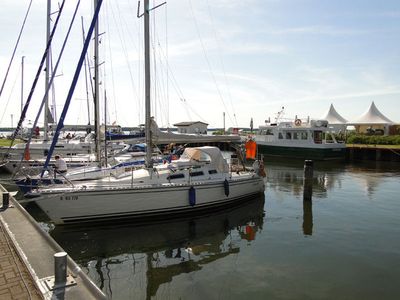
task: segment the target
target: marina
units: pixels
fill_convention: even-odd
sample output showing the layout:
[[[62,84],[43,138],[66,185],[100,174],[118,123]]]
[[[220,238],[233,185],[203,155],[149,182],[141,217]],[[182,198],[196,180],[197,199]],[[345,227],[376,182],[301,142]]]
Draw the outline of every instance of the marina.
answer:
[[[177,218],[166,221],[159,220],[153,223],[117,223],[92,226],[54,226],[37,206],[29,204],[26,208],[39,224],[71,257],[109,298],[116,299],[185,298],[189,293],[193,299],[215,298],[226,299],[242,299],[245,295],[254,299],[263,299],[270,297],[277,299],[336,299],[340,298],[387,299],[397,298],[400,294],[398,286],[400,247],[398,239],[392,238],[400,234],[399,212],[400,206],[397,197],[400,174],[397,164],[382,162],[339,163],[325,162],[314,163],[312,202],[303,201],[303,162],[266,162],[265,167],[267,172],[265,196],[212,213]]]
[[[257,299],[400,299],[400,203],[398,199],[400,178],[400,124],[396,122],[398,88],[394,71],[398,55],[377,36],[378,32],[387,42],[392,39],[394,11],[367,5],[327,3],[324,9],[314,3],[261,2],[254,6],[245,1],[177,1],[168,2],[156,1],[60,1],[57,7],[47,0],[47,5],[29,3],[22,24],[15,25],[23,4],[5,3],[0,67],[4,79],[0,91],[0,299],[113,299]],[[10,51],[17,26],[20,31],[10,59],[4,50]],[[24,87],[25,77],[32,81],[27,96]],[[281,107],[273,122],[269,115],[277,106]],[[15,54],[22,56],[20,67],[13,63]],[[20,80],[20,93],[17,97],[14,88]],[[45,89],[37,88],[42,76]],[[332,101],[326,113],[316,117]]]

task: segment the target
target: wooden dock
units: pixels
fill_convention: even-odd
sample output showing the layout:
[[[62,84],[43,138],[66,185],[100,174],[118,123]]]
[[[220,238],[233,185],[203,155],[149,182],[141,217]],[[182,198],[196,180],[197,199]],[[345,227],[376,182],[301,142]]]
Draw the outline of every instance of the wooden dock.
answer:
[[[347,152],[346,157],[348,161],[381,161],[396,162],[400,162],[400,148],[395,146],[377,145],[367,145],[349,144],[345,146],[347,147]]]

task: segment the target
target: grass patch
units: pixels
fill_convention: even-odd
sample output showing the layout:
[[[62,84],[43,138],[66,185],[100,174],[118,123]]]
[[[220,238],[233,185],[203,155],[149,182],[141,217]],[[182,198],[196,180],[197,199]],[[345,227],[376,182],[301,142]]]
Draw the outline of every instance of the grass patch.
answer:
[[[385,149],[400,149],[400,145],[381,145],[363,144],[351,144],[347,143],[346,146],[346,147],[361,148],[368,148]]]
[[[1,139],[0,140],[0,146],[6,146],[4,147],[10,146],[12,140],[3,138]],[[17,138],[14,142],[14,146],[16,144],[23,143],[23,141],[18,139]]]

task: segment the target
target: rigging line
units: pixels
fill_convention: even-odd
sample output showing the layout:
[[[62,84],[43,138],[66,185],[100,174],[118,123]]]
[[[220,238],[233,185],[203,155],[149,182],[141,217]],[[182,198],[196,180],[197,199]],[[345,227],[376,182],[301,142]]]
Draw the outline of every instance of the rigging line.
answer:
[[[56,112],[56,107],[55,94],[55,90],[54,81],[51,85],[52,105],[51,110],[51,114],[53,121],[53,123],[57,123]],[[55,73],[53,64],[52,49],[50,49],[50,58],[51,70],[51,74]],[[56,74],[55,77],[57,76]],[[48,121],[47,119],[46,121]]]
[[[192,121],[192,119],[189,109],[188,105],[186,105],[186,100],[184,99],[179,99],[183,102],[183,106],[185,110],[187,115],[187,116],[190,118],[188,119]]]
[[[233,104],[231,93],[226,74],[225,66],[224,61],[222,58],[221,51],[221,39],[220,39],[216,29],[215,28],[215,24],[213,15],[209,4],[209,0],[206,0],[207,6],[211,21],[213,31],[216,42],[217,42],[218,56],[219,57],[223,73],[225,82],[225,84],[233,113],[235,122],[234,124],[238,127],[238,125],[236,117],[236,113]]]
[[[114,110],[115,117],[115,121],[118,119],[117,110],[116,98],[117,99],[115,92],[115,81],[114,70],[113,61],[111,53],[111,35],[110,38],[107,39],[107,42],[109,50],[110,55],[109,55],[111,74],[112,92],[113,96]],[[107,29],[109,33],[111,33],[110,24],[111,23],[107,21]],[[109,11],[108,6],[108,2],[106,5],[106,12]]]
[[[23,23],[18,36],[17,41],[14,48],[7,70],[0,90],[0,99],[8,76],[16,51],[19,44],[20,39],[26,22],[31,6],[33,0],[31,0],[28,7],[27,11],[25,15]]]
[[[169,70],[170,73],[172,77],[172,82],[173,86],[179,97],[181,101],[185,103],[187,107],[187,108],[185,107],[185,109],[189,118],[191,119],[192,118],[191,115],[187,109],[188,107],[201,121],[207,122],[188,104],[186,99],[182,92],[176,79],[168,62],[166,64],[166,69]],[[162,50],[162,48],[160,45],[160,51],[162,55],[163,53],[164,58],[166,58],[165,54]],[[161,58],[160,60],[160,64],[162,64]]]
[[[72,28],[80,3],[80,0],[78,0],[72,19],[65,38],[61,48],[60,53],[57,60],[50,78],[47,88],[44,95],[40,106],[36,117],[34,122],[32,128],[36,128],[39,118],[44,106],[45,106],[46,99],[53,83],[62,56]],[[28,140],[25,145],[25,150],[23,154],[21,156],[19,168],[17,168],[13,175],[15,175],[19,170],[21,166],[22,162],[24,158],[24,154],[28,151],[30,143],[31,143],[33,134],[33,131],[30,131]],[[48,107],[44,108],[48,110]]]
[[[154,51],[153,53],[158,55],[154,55],[155,65],[157,64],[158,68],[158,76],[155,72],[157,81],[156,83],[157,85],[157,92],[160,96],[158,97],[159,107],[161,108],[159,112],[163,113],[161,117],[165,117],[167,126],[169,123],[169,107],[167,87],[168,83],[168,77],[166,64],[164,65],[162,60],[163,60],[161,45],[161,41],[157,33],[155,23],[156,23],[154,20],[154,39],[152,44]],[[155,6],[155,3],[152,4]],[[165,107],[165,109],[162,108]]]
[[[185,104],[184,107],[188,116],[191,121],[192,119],[192,117],[190,113],[191,110],[200,120],[206,122],[203,117],[202,117],[188,104],[186,99],[182,92],[176,79],[174,76],[172,71],[169,65],[167,63],[167,67],[166,69],[170,71],[172,81],[171,79],[171,82],[173,87],[177,93],[181,101]],[[190,108],[190,111],[188,109]]]
[[[92,82],[91,78],[92,78],[89,62],[88,54],[86,54],[84,62],[85,82],[86,93],[87,107],[88,121],[88,125],[90,125],[90,106],[89,95],[88,82],[88,78],[87,73],[89,73],[89,80],[91,88],[92,96],[94,99],[94,91]],[[84,44],[85,38],[85,32],[84,27],[83,16],[81,16],[81,26],[83,42]]]
[[[192,112],[202,121],[206,123],[205,119],[200,116],[194,109],[186,100],[185,98],[185,103]]]
[[[126,45],[126,43],[125,43],[120,30],[118,26],[116,26],[118,35],[118,37],[122,46],[122,48],[127,64],[128,70],[130,77],[131,82],[133,90],[137,97],[138,97],[138,94],[137,89],[135,84],[133,75],[129,62],[129,57]],[[116,20],[116,17],[111,5],[111,13],[114,21],[116,25],[118,24]],[[119,7],[117,7],[118,9],[119,12]]]
[[[168,62],[168,58],[164,52],[163,51],[161,47],[160,48],[161,52],[166,60],[166,67],[170,74],[171,74],[172,78],[172,83],[174,86],[175,90],[180,98],[186,99],[181,89],[180,88],[178,83],[175,77],[171,67],[169,63]]]
[[[158,36],[154,29],[154,37],[152,40],[154,66],[156,65],[160,67],[158,69],[154,68],[154,90],[155,100],[154,104],[157,109],[158,106],[161,117],[165,116],[168,121],[168,115],[165,115],[165,113],[168,113],[168,105],[165,100],[166,96],[165,86],[163,78],[164,73],[163,70],[164,66],[161,55],[157,54],[161,51],[155,51],[161,48],[160,42]],[[167,109],[162,109],[167,106]],[[159,71],[157,75],[157,70]]]
[[[233,123],[232,119],[227,108],[222,96],[221,92],[218,86],[217,81],[211,67],[211,64],[208,58],[204,44],[202,40],[197,20],[195,17],[193,8],[191,0],[189,0],[190,7],[192,16],[195,24],[197,34],[199,38],[200,42],[203,52],[206,62],[213,80],[217,90],[219,96],[222,103],[231,122]]]
[[[144,46],[140,46],[142,34],[141,35],[142,26],[138,26],[136,22],[132,23],[137,26],[136,31],[138,35],[137,39],[140,43],[136,43],[136,37],[128,30],[123,36],[128,38],[128,41],[131,42],[134,48],[138,55],[137,60],[139,63],[141,60],[141,55],[143,47]],[[134,90],[137,99],[135,102],[137,106],[138,120],[140,123],[141,115],[145,109],[142,109],[143,103],[139,100],[141,99],[140,95],[145,93],[141,91],[144,84],[141,84],[141,77],[142,79],[141,73],[144,68],[138,68],[137,81],[137,87],[133,86]],[[116,1],[117,9],[118,7],[119,16],[118,20],[127,28],[132,28],[132,25],[128,26],[125,18],[123,13],[121,15],[118,1]],[[130,6],[129,10],[134,10],[137,9],[132,7],[131,2],[128,2],[128,6]],[[127,59],[127,66],[129,62]],[[132,81],[133,83],[133,78]]]
[[[166,121],[168,126],[168,102],[167,104],[165,100],[166,98],[166,93],[165,86],[164,84],[160,84],[156,86],[157,90],[157,94],[160,95],[156,100],[160,109],[160,116],[163,121],[162,124],[166,125]],[[162,63],[160,57],[159,58],[159,63],[162,67]],[[160,76],[164,75],[163,74],[163,73],[160,69]]]
[[[1,124],[6,113],[8,106],[9,103],[13,93],[15,86],[16,83],[20,73],[19,71],[18,74],[16,76],[11,89],[9,97],[8,97],[6,105],[3,112],[2,116],[0,120],[0,122]]]
[[[58,13],[55,23],[48,40],[47,43],[46,48],[44,52],[32,86],[26,102],[25,103],[23,110],[22,110],[20,118],[16,128],[12,136],[12,139],[9,147],[6,153],[5,154],[9,153],[18,134],[22,126],[22,124],[26,116],[26,113],[33,95],[34,91],[44,64],[49,50],[51,45],[52,40],[56,30],[58,22],[60,18],[65,2],[65,0],[63,0],[63,1],[59,10]],[[4,155],[3,159],[3,161],[5,157]]]
[[[169,107],[167,91],[166,83],[167,79],[165,77],[165,72],[166,68],[163,68],[162,59],[160,55],[159,58],[158,56],[160,67],[161,65],[160,71],[160,75],[162,78],[162,82],[163,84],[159,86],[160,92],[160,99],[164,99],[163,100],[160,106],[161,108],[161,112],[163,112],[167,126],[169,125]],[[164,109],[162,108],[163,106],[164,108]]]
[[[97,21],[102,2],[104,0],[98,0],[97,5],[95,9],[94,15],[89,28],[88,34],[86,38],[84,46],[80,57],[78,63],[67,97],[63,110],[58,123],[56,131],[54,134],[53,140],[46,159],[45,163],[41,172],[40,177],[41,178],[43,177],[44,173],[47,169],[52,155],[54,151],[61,130],[64,126],[64,120],[70,104],[79,76],[85,57],[85,55],[88,49],[91,37],[93,33],[95,25]]]
[[[157,109],[156,100],[158,96],[157,93],[158,84],[157,75],[157,69],[156,58],[157,52],[156,54],[155,39],[156,29],[155,22],[156,16],[157,14],[155,10],[151,19],[152,22],[151,27],[152,33],[150,37],[150,39],[153,51],[152,50],[153,61],[151,64],[153,68],[153,72],[154,76],[152,76],[152,80],[153,84],[152,83],[152,88],[153,98],[152,96],[153,107],[152,111],[155,117],[156,115],[157,117]],[[154,2],[153,0],[153,4],[154,6]]]
[[[165,5],[165,31],[166,39],[165,37],[166,49],[166,64],[167,66],[165,70],[166,70],[167,83],[166,84],[166,91],[167,97],[166,95],[167,101],[167,121],[168,127],[170,124],[170,119],[169,121],[170,114],[169,107],[170,103],[169,94],[169,81],[168,62],[168,57],[169,59],[168,52],[168,11],[167,9],[168,5]],[[162,51],[161,47],[160,48]]]

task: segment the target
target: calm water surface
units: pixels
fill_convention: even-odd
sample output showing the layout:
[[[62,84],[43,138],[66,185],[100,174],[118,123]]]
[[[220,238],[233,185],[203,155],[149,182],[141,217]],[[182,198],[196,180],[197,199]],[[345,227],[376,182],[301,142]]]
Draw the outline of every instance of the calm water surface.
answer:
[[[265,197],[254,199],[244,205],[205,216],[149,225],[128,224],[86,228],[53,227],[42,221],[42,226],[48,229],[53,237],[76,261],[102,290],[112,299],[325,299],[400,299],[400,164],[371,164],[349,165],[337,163],[315,163],[312,203],[303,203],[303,163],[292,163],[268,162],[266,166],[267,172]],[[41,219],[40,213],[31,208],[36,218]]]

